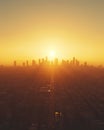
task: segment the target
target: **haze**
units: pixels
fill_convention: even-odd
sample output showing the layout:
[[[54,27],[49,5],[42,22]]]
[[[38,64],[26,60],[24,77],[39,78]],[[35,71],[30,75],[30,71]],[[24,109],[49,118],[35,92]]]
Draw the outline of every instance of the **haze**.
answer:
[[[64,59],[69,59],[74,56],[82,61],[87,61],[93,64],[104,64],[104,7],[104,0],[0,0],[0,57],[0,64],[8,64],[13,62],[13,60],[24,60],[29,59],[29,60],[47,56],[49,54],[48,50],[55,50],[56,54],[59,59],[66,58]]]

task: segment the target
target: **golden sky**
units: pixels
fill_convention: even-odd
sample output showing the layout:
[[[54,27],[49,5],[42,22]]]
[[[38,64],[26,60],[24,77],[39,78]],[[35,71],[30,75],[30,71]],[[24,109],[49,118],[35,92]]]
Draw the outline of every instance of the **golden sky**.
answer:
[[[7,64],[11,63],[15,60],[25,60],[30,59],[28,60],[44,57],[49,55],[49,51],[55,50],[56,55],[59,59],[63,58],[70,59],[74,56],[82,61],[87,61],[90,63],[104,64],[104,0],[0,0],[0,64]]]

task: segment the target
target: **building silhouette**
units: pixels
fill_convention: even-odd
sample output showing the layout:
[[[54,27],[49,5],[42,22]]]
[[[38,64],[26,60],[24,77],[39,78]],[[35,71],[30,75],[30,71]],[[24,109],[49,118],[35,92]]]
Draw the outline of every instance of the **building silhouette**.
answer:
[[[14,67],[18,66],[17,65],[17,62],[15,60],[14,62]]]

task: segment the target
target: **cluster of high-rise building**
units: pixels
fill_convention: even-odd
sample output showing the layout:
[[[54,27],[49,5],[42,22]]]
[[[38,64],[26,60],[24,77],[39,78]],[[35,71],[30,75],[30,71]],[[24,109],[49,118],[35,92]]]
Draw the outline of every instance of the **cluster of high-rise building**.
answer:
[[[36,60],[32,60],[31,63],[27,60],[24,62],[22,62],[21,66],[26,67],[33,66],[33,67],[37,65],[52,65],[50,64],[59,65],[59,64],[66,65],[79,66],[80,66],[80,64],[79,60],[77,60],[74,56],[73,59],[69,60],[64,60],[63,58],[60,62],[58,58],[54,58],[53,60],[49,60],[47,56],[46,58],[42,58],[37,60],[36,62]],[[15,67],[18,66],[17,61],[14,61],[14,64],[13,64]],[[85,63],[82,65],[87,66],[87,62],[83,62]]]

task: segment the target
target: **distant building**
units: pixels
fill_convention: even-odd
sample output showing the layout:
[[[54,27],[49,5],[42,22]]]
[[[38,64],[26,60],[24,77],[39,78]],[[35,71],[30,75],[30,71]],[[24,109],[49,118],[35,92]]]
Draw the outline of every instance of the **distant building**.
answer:
[[[73,65],[75,65],[75,61],[76,61],[75,57],[73,57]]]
[[[54,63],[56,65],[58,65],[58,58],[55,58]]]
[[[15,60],[14,62],[14,67],[18,66],[17,65],[17,62]]]
[[[79,66],[80,64],[80,63],[77,59],[76,61],[76,66]]]
[[[87,62],[84,62],[84,66],[86,67],[87,66]]]
[[[45,62],[44,58],[42,58],[42,64],[46,63]]]
[[[25,67],[25,62],[22,63],[23,67]]]
[[[46,55],[45,62],[48,63],[48,57]]]
[[[26,66],[28,67],[29,66],[28,59],[26,62]]]
[[[35,66],[36,63],[35,60],[32,60],[32,66]]]
[[[41,63],[41,59],[39,59],[38,62],[39,66]]]

